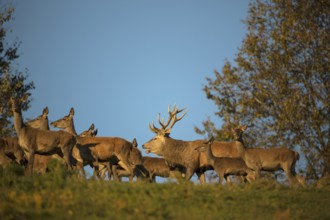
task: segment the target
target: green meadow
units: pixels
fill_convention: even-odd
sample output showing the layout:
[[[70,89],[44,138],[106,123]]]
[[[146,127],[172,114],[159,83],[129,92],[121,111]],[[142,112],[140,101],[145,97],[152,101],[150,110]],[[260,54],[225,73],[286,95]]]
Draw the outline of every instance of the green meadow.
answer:
[[[0,219],[129,219],[226,219],[330,219],[330,189],[329,180],[320,185],[312,184],[306,187],[291,187],[271,181],[261,181],[251,184],[230,184],[226,185],[212,184],[202,185],[192,182],[185,182],[175,183],[170,181],[163,183],[127,182],[116,182],[82,178],[75,173],[68,172],[60,166],[55,164],[49,173],[42,175],[24,176],[24,172],[20,167],[12,166],[7,170],[0,170]]]

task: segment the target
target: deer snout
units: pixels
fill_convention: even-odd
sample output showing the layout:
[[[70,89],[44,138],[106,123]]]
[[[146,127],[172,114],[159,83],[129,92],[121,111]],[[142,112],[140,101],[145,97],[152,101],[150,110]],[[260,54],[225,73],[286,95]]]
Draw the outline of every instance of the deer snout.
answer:
[[[57,125],[56,121],[49,123],[52,125],[50,126],[56,127]]]
[[[146,150],[144,151],[148,154],[152,151],[144,144],[143,143],[142,148]]]

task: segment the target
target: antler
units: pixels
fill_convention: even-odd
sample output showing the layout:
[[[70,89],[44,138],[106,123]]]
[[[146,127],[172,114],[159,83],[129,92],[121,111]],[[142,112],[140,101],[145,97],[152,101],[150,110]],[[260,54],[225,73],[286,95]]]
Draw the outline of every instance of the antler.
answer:
[[[160,113],[158,116],[158,121],[162,128],[160,128],[160,129],[154,126],[154,123],[152,123],[152,128],[149,123],[149,129],[153,132],[157,134],[165,135],[169,135],[175,123],[179,121],[186,115],[187,111],[182,114],[181,116],[177,117],[177,114],[181,113],[183,111],[187,109],[185,108],[184,108],[180,110],[174,105],[174,106],[171,112],[170,106],[168,106],[168,111],[169,117],[167,122],[165,124],[164,121],[164,117],[161,121],[160,117]]]
[[[152,122],[152,126],[151,127],[150,122],[148,125],[150,130],[155,133],[158,134],[160,132],[160,128],[159,130],[156,126],[155,128],[154,122]]]
[[[181,113],[183,111],[187,109],[185,108],[184,108],[180,110],[175,106],[174,105],[172,113],[169,112],[169,113],[171,117],[171,122],[170,127],[165,129],[165,133],[169,133],[168,134],[172,131],[171,130],[176,122],[180,121],[187,113],[187,111],[184,112],[181,116],[177,117],[177,114]]]

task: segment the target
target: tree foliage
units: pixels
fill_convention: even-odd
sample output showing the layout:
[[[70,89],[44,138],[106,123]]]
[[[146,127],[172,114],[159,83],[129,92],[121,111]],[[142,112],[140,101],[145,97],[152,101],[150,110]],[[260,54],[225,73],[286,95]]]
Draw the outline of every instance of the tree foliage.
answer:
[[[27,71],[25,68],[24,72],[18,70],[18,65],[16,62],[19,57],[18,50],[19,44],[20,43],[16,41],[10,44],[7,40],[7,34],[9,31],[8,24],[12,19],[14,8],[2,5],[0,9],[0,95],[0,136],[12,135],[14,130],[12,124],[12,119],[11,121],[12,114],[11,110],[8,104],[10,97],[17,96],[21,96],[25,93],[34,88],[33,82],[26,82],[27,78]],[[29,101],[23,106],[23,110],[27,110],[29,106]]]
[[[330,48],[330,5],[328,0],[310,0],[306,1],[292,0],[271,0],[265,1],[257,0],[250,3],[248,16],[245,22],[248,29],[247,34],[233,62],[226,61],[221,72],[215,71],[214,78],[207,78],[207,84],[204,88],[207,98],[213,101],[219,110],[215,114],[223,119],[223,128],[216,128],[211,120],[204,121],[202,129],[196,128],[196,132],[202,134],[213,134],[221,140],[229,127],[244,123],[249,126],[247,140],[248,145],[252,146],[269,147],[282,145],[291,148],[297,147],[304,155],[307,162],[306,173],[309,178],[317,178],[330,174],[330,96],[329,52]]]

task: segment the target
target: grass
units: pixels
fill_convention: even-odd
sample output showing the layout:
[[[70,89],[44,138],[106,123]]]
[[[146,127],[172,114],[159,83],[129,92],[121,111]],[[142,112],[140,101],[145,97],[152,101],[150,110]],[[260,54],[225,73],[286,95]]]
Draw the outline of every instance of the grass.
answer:
[[[233,185],[221,186],[217,184],[210,184],[203,186],[191,182],[154,184],[139,182],[126,182],[120,183],[96,180],[87,180],[80,177],[76,174],[67,172],[56,163],[50,172],[45,175],[24,176],[21,168],[14,166],[5,171],[0,170],[0,219],[136,219],[247,219],[330,219],[330,212],[328,208],[330,203],[330,187],[326,184],[320,188],[312,186],[306,188],[290,187],[271,182],[262,181],[253,184]]]

